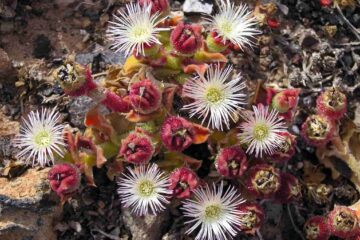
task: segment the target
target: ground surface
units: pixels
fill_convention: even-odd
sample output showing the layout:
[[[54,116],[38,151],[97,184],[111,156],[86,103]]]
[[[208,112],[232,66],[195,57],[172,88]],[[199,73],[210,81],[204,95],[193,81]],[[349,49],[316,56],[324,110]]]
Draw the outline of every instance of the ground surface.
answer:
[[[124,5],[122,0],[86,0],[82,1],[66,0],[1,0],[0,5],[0,177],[0,186],[5,189],[3,195],[7,195],[16,202],[19,197],[6,190],[7,179],[15,179],[26,172],[26,167],[14,164],[13,153],[10,143],[13,136],[17,133],[20,117],[40,106],[58,106],[64,121],[74,128],[84,129],[82,122],[85,112],[89,107],[90,100],[85,98],[75,100],[65,96],[57,83],[52,82],[49,77],[50,71],[62,61],[69,53],[76,52],[78,61],[84,63],[92,63],[93,73],[103,72],[108,64],[122,62],[122,57],[109,51],[104,35],[106,23],[114,11]],[[232,59],[248,81],[249,87],[254,87],[259,80],[285,87],[297,87],[302,89],[297,118],[292,129],[293,133],[298,134],[301,124],[307,115],[314,112],[315,100],[321,90],[328,86],[338,86],[346,92],[349,102],[346,120],[353,120],[360,127],[360,32],[353,29],[360,29],[360,3],[353,9],[348,8],[341,11],[321,7],[318,1],[294,0],[277,1],[289,8],[287,16],[279,10],[277,15],[280,26],[274,30],[265,26],[257,48],[251,53],[233,55]],[[183,220],[180,216],[178,204],[173,204],[170,210],[157,218],[136,219],[122,209],[116,194],[116,186],[114,182],[108,181],[104,170],[95,170],[95,181],[98,187],[82,187],[77,196],[63,206],[62,214],[53,219],[52,225],[57,238],[62,240],[83,239],[165,239],[191,239],[184,236]],[[303,201],[297,205],[283,205],[266,202],[262,203],[267,213],[266,223],[261,230],[262,239],[291,240],[302,239],[299,230],[310,213],[322,214],[335,204],[351,205],[359,199],[358,186],[350,180],[354,173],[341,159],[332,159],[333,171],[340,172],[340,177],[334,178],[328,167],[320,171],[326,178],[325,182],[333,187],[331,195],[319,203],[304,191]],[[298,154],[286,166],[301,179],[305,179],[304,161],[320,166],[314,148],[309,147],[300,140],[297,147]],[[208,163],[209,152],[201,145],[187,150],[190,154]],[[325,27],[336,26],[337,30],[333,37]],[[183,2],[171,2],[174,9],[180,10]],[[258,236],[240,236],[236,239],[258,239]],[[200,175],[208,171],[206,163],[199,171]],[[190,19],[198,19],[199,14],[187,15]],[[60,203],[51,203],[54,207]],[[247,1],[252,4],[256,1]]]

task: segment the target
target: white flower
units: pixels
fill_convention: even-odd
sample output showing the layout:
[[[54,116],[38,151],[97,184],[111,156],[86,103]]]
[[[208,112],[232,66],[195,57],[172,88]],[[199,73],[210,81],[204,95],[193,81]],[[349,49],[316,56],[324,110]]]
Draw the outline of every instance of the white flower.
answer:
[[[164,176],[164,173],[160,171],[160,170],[156,164],[152,164],[147,166],[143,165],[140,165],[139,168],[134,170],[128,167],[129,173],[122,175],[124,176],[118,179],[118,186],[119,184],[118,193],[121,198],[121,200],[125,207],[130,207],[132,212],[138,215],[142,216],[147,214],[151,209],[151,213],[156,215],[159,212],[165,209],[164,205],[169,203],[168,198],[171,195],[172,191],[168,189],[170,184],[168,178]]]
[[[224,44],[228,40],[232,42],[232,43],[241,47],[245,45],[252,46],[255,35],[262,33],[255,28],[257,23],[256,18],[251,16],[253,12],[248,11],[248,7],[244,4],[240,4],[239,6],[235,6],[235,4],[230,2],[230,0],[221,0],[221,3],[219,7],[219,13],[206,19],[206,22],[211,25],[214,30],[218,33],[218,37],[222,37]]]
[[[224,192],[223,181],[217,189],[214,183],[213,188],[208,187],[194,190],[194,199],[188,199],[183,202],[182,210],[184,211],[184,216],[190,218],[190,220],[186,222],[190,227],[186,233],[189,234],[199,228],[199,231],[194,240],[219,240],[228,239],[236,236],[239,231],[242,224],[241,218],[243,214],[238,208],[241,203],[246,202],[240,196],[234,187],[230,187]]]
[[[110,21],[107,31],[107,37],[113,42],[112,47],[116,52],[123,51],[127,55],[131,54],[135,49],[137,54],[145,55],[144,51],[145,45],[161,44],[157,37],[158,33],[169,29],[165,28],[160,28],[156,26],[165,19],[160,17],[159,18],[160,12],[151,15],[151,4],[141,7],[139,3],[131,3],[126,5],[127,11],[121,10],[118,11],[118,15],[113,15],[115,21]]]
[[[256,157],[262,157],[264,153],[270,155],[278,148],[280,148],[284,139],[284,137],[278,134],[282,132],[287,132],[285,124],[282,117],[279,116],[277,111],[273,109],[269,113],[269,107],[261,104],[257,106],[253,106],[253,112],[244,114],[245,121],[240,124],[240,128],[242,132],[239,135],[240,141],[248,146],[247,153],[253,154],[254,152]]]
[[[246,88],[245,82],[241,81],[242,79],[241,75],[237,74],[234,78],[230,79],[233,69],[230,65],[222,71],[218,65],[215,67],[210,66],[207,71],[206,77],[198,76],[186,82],[183,88],[183,92],[185,97],[193,98],[194,102],[184,106],[183,109],[190,111],[190,117],[197,115],[202,118],[202,125],[209,118],[208,126],[221,130],[223,129],[223,122],[229,129],[229,122],[230,118],[235,122],[238,116],[237,111],[243,108],[240,106],[246,104],[246,94],[241,92]]]
[[[64,144],[63,133],[64,125],[60,124],[59,123],[60,116],[55,107],[52,110],[42,109],[42,111],[33,111],[29,113],[28,118],[23,120],[24,121],[20,129],[20,133],[14,138],[14,146],[20,148],[21,150],[16,156],[19,160],[24,160],[28,164],[31,160],[33,165],[38,164],[43,167],[48,164],[54,164],[55,154],[59,157],[63,157],[65,142]]]

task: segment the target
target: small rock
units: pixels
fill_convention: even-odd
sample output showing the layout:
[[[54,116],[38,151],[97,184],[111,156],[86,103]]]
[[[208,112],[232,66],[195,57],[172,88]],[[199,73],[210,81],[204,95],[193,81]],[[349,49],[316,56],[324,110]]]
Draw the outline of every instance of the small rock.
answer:
[[[70,116],[70,122],[76,127],[82,129],[84,128],[84,122],[85,116],[88,110],[95,104],[91,98],[84,96],[82,96],[75,99],[70,104],[68,112],[69,112]]]
[[[16,74],[17,75],[15,70],[12,66],[10,59],[8,55],[4,50],[0,48],[0,82],[5,81],[11,81],[16,78]]]
[[[135,216],[126,208],[122,208],[122,215],[124,223],[129,230],[131,231],[132,235],[132,239],[141,240],[156,240],[161,239],[163,232],[167,227],[170,217],[169,212],[165,210],[165,211],[157,215],[147,215],[143,217]]]
[[[2,208],[0,215],[0,239],[3,240],[28,239],[45,240],[56,240],[57,238],[52,226],[53,220],[59,217],[61,210],[61,206],[57,206],[56,202],[51,200],[51,192],[49,184],[47,180],[48,168],[40,170],[34,169],[30,169],[19,177],[9,180],[5,178],[0,178],[0,205]]]
[[[48,37],[42,34],[40,35],[38,35],[34,41],[33,46],[34,46],[33,53],[34,57],[39,58],[39,59],[44,58],[48,59],[50,57],[50,53],[52,49],[51,43]]]
[[[1,21],[0,24],[0,33],[4,34],[6,33],[10,33],[14,31],[15,25],[13,21]]]
[[[200,13],[211,14],[213,9],[213,4],[210,2],[202,0],[185,0],[183,7],[183,11],[186,13]]]

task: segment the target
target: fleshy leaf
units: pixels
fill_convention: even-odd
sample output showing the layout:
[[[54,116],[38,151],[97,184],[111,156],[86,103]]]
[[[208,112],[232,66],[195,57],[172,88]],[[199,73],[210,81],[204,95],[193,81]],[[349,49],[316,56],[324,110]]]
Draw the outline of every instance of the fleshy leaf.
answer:
[[[193,141],[194,144],[199,144],[203,143],[207,141],[211,133],[211,131],[209,129],[202,126],[198,124],[193,123],[193,126],[195,131],[195,135]]]

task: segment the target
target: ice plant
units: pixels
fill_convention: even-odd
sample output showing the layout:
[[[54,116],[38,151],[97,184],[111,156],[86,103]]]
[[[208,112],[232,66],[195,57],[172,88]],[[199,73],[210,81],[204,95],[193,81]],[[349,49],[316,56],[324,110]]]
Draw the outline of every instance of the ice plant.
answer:
[[[252,46],[256,35],[260,34],[260,31],[255,28],[257,23],[256,18],[252,16],[252,12],[248,10],[247,5],[243,4],[237,6],[229,0],[221,0],[219,7],[219,13],[214,16],[210,16],[205,20],[217,34],[213,39],[221,39],[224,44],[228,41],[242,48],[245,46]]]
[[[279,133],[279,135],[283,136],[284,140],[281,142],[279,147],[274,150],[273,154],[268,157],[269,162],[283,163],[289,160],[294,156],[295,152],[296,141],[296,137],[288,132],[282,132],[284,133]]]
[[[323,92],[317,99],[317,108],[318,114],[326,115],[329,119],[333,120],[337,120],[342,118],[346,112],[347,110],[347,99],[345,94],[339,91],[340,90],[336,88],[332,88]]]
[[[255,234],[255,233],[261,226],[264,220],[265,216],[263,208],[259,204],[255,203],[243,203],[237,208],[242,212],[241,221],[242,221],[241,230],[249,234]]]
[[[118,189],[117,191],[121,198],[124,207],[130,208],[133,213],[142,216],[150,213],[155,215],[165,209],[164,205],[169,203],[168,198],[172,193],[172,191],[168,189],[169,185],[169,180],[159,168],[156,164],[151,164],[147,166],[141,165],[135,169],[128,168],[128,173],[123,173],[123,176],[118,179]]]
[[[201,26],[193,24],[186,24],[182,22],[180,22],[171,33],[170,40],[171,44],[177,52],[181,55],[191,55],[195,53],[201,46],[202,42],[201,30]]]
[[[329,213],[328,218],[328,224],[332,235],[342,238],[347,239],[351,237],[357,236],[360,232],[360,228],[359,221],[358,217],[355,211],[347,207],[341,206],[337,206],[339,207],[336,207]]]
[[[249,175],[247,179],[246,186],[249,191],[257,197],[264,199],[271,198],[275,196],[276,192],[280,189],[281,183],[281,178],[279,170],[270,165],[264,164],[259,164],[251,167],[248,172]]]
[[[243,223],[241,218],[243,213],[237,207],[244,202],[234,187],[230,186],[225,190],[222,182],[217,188],[214,183],[212,188],[208,186],[204,188],[199,188],[194,191],[194,199],[188,199],[183,202],[182,209],[185,217],[190,219],[186,222],[190,227],[186,233],[189,234],[193,232],[197,229],[199,230],[194,240],[220,239],[218,240],[230,239],[236,235],[240,231],[240,227]]]
[[[246,104],[246,95],[242,91],[247,87],[238,73],[235,77],[231,77],[233,67],[229,66],[222,70],[219,65],[217,65],[208,67],[206,77],[198,76],[187,81],[184,86],[183,91],[184,97],[188,97],[194,100],[193,102],[184,106],[182,109],[189,110],[191,118],[195,115],[202,119],[202,125],[207,119],[208,121],[207,125],[219,130],[223,130],[223,124],[225,124],[228,129],[230,124],[230,119],[236,122],[237,112],[242,108],[241,106]]]
[[[241,148],[240,146],[230,146],[232,147],[227,147],[220,150],[215,160],[215,165],[217,169],[218,172],[222,175],[226,177],[238,177],[242,176],[245,171],[247,170],[248,164],[247,158],[245,153]]]
[[[186,167],[182,167],[177,169],[176,169],[170,174],[169,178],[170,184],[169,189],[173,190],[173,195],[174,197],[179,199],[183,199],[191,197],[193,192],[199,185],[200,181],[198,177],[195,172],[190,169]]]
[[[74,165],[64,163],[66,164],[57,164],[52,167],[48,174],[48,178],[50,183],[51,189],[60,197],[62,201],[64,201],[79,188],[80,184],[81,176],[79,169]]]
[[[125,160],[131,163],[136,164],[144,164],[148,162],[152,157],[155,151],[155,148],[151,140],[147,135],[133,132],[129,134],[126,138],[122,140],[119,155],[124,157]]]
[[[61,157],[63,156],[65,144],[63,138],[63,133],[64,125],[60,124],[60,115],[55,107],[51,110],[47,109],[43,109],[40,111],[33,111],[29,113],[28,118],[23,120],[23,123],[20,129],[20,133],[15,137],[14,142],[15,147],[22,149],[16,155],[17,159],[24,160],[28,165],[31,161],[33,165],[38,164],[42,167],[54,163],[56,156]]]
[[[309,143],[314,146],[322,146],[328,143],[332,138],[334,134],[335,129],[335,125],[333,121],[328,118],[328,117],[320,115],[312,115],[307,118],[305,122],[303,123],[301,132],[303,137]]]
[[[307,220],[304,226],[304,230],[305,236],[307,240],[328,240],[330,236],[330,233],[326,218],[322,216],[313,216]]]
[[[161,138],[162,142],[166,148],[172,151],[177,151],[181,152],[190,146],[193,142],[195,135],[195,130],[192,123],[181,117],[168,117],[164,122],[161,129]]]
[[[170,8],[169,1],[167,0],[139,0],[139,4],[143,7],[145,7],[151,5],[151,14],[156,14],[154,13],[160,12],[161,14],[161,16],[165,16],[170,12]]]
[[[107,36],[112,42],[112,48],[117,52],[123,52],[127,55],[129,55],[133,52],[137,55],[141,55],[145,56],[145,50],[150,47],[160,45],[162,45],[157,36],[161,31],[169,30],[166,28],[157,27],[164,19],[164,17],[160,17],[160,12],[157,12],[151,15],[152,5],[143,4],[143,7],[138,3],[130,3],[126,5],[127,12],[123,10],[118,10],[118,15],[114,15],[114,20],[109,22],[109,26],[107,30]]]
[[[281,178],[281,182],[279,190],[276,192],[275,197],[276,200],[281,203],[289,203],[294,201],[298,201],[301,197],[301,186],[299,181],[294,175],[287,173],[281,173],[280,178]]]
[[[253,106],[253,113],[249,113],[243,114],[244,120],[239,126],[241,131],[239,138],[242,144],[248,145],[248,147],[246,152],[250,154],[255,154],[255,157],[261,157],[265,154],[270,155],[274,153],[276,149],[280,148],[282,143],[284,139],[283,133],[287,132],[286,128],[285,123],[276,110],[269,111],[269,107],[260,104],[257,106]]]
[[[136,111],[142,114],[148,114],[153,112],[159,109],[161,103],[162,97],[161,91],[159,87],[155,83],[148,79],[145,79],[138,82],[132,84],[129,92],[129,96],[130,102],[132,106],[135,110]]]

